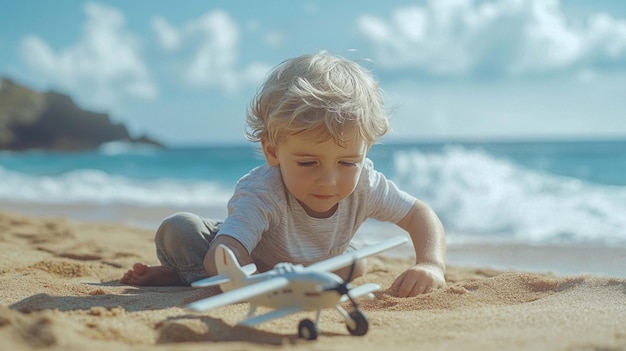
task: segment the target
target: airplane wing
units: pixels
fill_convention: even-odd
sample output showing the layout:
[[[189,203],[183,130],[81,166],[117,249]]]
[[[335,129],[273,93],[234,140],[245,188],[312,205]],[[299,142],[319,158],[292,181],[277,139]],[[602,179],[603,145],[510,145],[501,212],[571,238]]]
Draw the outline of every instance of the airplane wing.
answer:
[[[408,238],[401,236],[396,236],[372,245],[367,246],[357,250],[345,253],[341,255],[322,261],[313,264],[303,269],[305,270],[328,271],[333,271],[346,266],[350,265],[353,261],[373,255],[408,242]]]
[[[231,280],[227,275],[218,275],[196,281],[190,284],[193,287],[207,287],[212,286],[219,285],[230,282]],[[257,270],[256,265],[252,264],[248,264],[242,268],[246,275],[250,275],[254,274]]]
[[[219,285],[230,282],[230,278],[228,276],[224,275],[216,275],[211,277],[199,280],[192,283],[191,284],[192,287],[207,287],[212,286]]]
[[[250,327],[265,322],[303,311],[305,309],[302,307],[291,307],[287,308],[283,308],[274,310],[264,314],[252,317],[240,322],[239,324]]]
[[[268,280],[238,288],[225,292],[221,294],[204,299],[196,301],[187,305],[186,307],[198,311],[204,311],[247,300],[251,298],[274,290],[289,285],[289,280],[283,277],[277,277]]]

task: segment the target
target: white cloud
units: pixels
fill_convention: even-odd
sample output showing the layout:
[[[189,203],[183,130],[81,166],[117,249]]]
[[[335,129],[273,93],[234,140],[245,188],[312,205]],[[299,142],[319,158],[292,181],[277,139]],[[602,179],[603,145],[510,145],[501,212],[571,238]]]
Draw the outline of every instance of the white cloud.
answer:
[[[253,63],[245,67],[239,65],[240,32],[237,25],[225,11],[215,10],[204,15],[198,19],[187,22],[179,29],[172,26],[165,19],[158,17],[153,20],[153,26],[161,44],[164,49],[183,55],[184,64],[179,65],[181,75],[186,83],[192,86],[218,89],[233,93],[237,91],[244,85],[255,85],[259,83],[270,66],[259,63]]]
[[[67,90],[87,104],[102,108],[114,108],[125,98],[153,99],[157,94],[157,89],[146,66],[142,60],[137,40],[133,34],[124,29],[125,21],[124,15],[116,9],[89,2],[85,7],[87,17],[82,38],[74,45],[56,52],[41,38],[36,36],[26,36],[21,43],[21,54],[27,66],[35,72],[44,84],[51,84]]]
[[[616,20],[606,14],[600,13],[591,17],[589,21],[589,30],[585,33],[586,37],[585,43],[587,44],[584,49],[589,56],[593,57],[594,53],[598,56],[595,58],[601,60],[605,58],[614,60],[623,59],[626,49],[626,20]]]
[[[395,9],[388,20],[372,15],[363,15],[358,21],[358,27],[363,35],[374,44],[379,64],[391,69],[416,68],[435,75],[464,75],[487,71],[493,74],[528,74],[571,69],[576,70],[586,67],[601,68],[605,65],[623,65],[626,60],[626,20],[614,18],[606,14],[594,14],[583,23],[568,21],[557,0],[503,0],[476,2],[472,0],[429,0],[425,6],[410,6]]]
[[[181,36],[167,21],[159,17],[157,17],[152,19],[152,24],[161,45],[163,49],[170,51],[171,50],[175,50],[179,48],[181,40]]]

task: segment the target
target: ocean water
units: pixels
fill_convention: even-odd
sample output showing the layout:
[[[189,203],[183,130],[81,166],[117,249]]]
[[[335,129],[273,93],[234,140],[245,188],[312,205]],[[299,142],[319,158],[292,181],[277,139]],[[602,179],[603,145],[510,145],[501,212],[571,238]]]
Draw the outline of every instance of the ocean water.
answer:
[[[402,188],[430,205],[440,216],[445,226],[450,244],[461,243],[592,244],[626,247],[626,141],[557,141],[553,142],[454,143],[375,144],[369,155],[375,165]],[[238,179],[252,168],[263,163],[253,145],[233,146],[217,146],[159,149],[111,143],[94,152],[72,153],[56,153],[37,151],[22,153],[0,152],[0,203],[31,205],[112,208],[120,207],[140,209],[145,213],[167,210],[192,210],[210,218],[216,208],[224,209]],[[394,234],[394,228],[373,221],[365,223],[358,235],[366,240],[381,234],[382,230]],[[156,228],[161,217],[155,217],[140,225]],[[99,220],[116,220],[113,216],[107,219],[107,211],[100,211]]]

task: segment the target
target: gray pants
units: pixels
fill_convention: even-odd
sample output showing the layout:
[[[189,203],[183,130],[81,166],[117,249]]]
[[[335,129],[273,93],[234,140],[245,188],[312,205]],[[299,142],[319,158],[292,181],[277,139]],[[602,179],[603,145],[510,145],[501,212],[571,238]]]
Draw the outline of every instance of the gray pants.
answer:
[[[210,247],[211,243],[215,237],[223,221],[217,221],[205,219],[197,215],[191,213],[181,212],[173,215],[165,219],[158,229],[155,236],[155,240],[157,256],[161,263],[164,267],[177,273],[182,280],[189,284],[195,281],[208,277],[203,265],[204,258]]]

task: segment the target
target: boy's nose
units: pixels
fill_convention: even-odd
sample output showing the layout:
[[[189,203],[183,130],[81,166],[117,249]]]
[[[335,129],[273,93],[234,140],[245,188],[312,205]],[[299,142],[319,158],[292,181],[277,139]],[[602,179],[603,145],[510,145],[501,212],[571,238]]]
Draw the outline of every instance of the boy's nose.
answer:
[[[318,179],[318,184],[326,186],[334,186],[336,183],[336,171],[332,168],[325,168],[320,171],[320,173]]]

